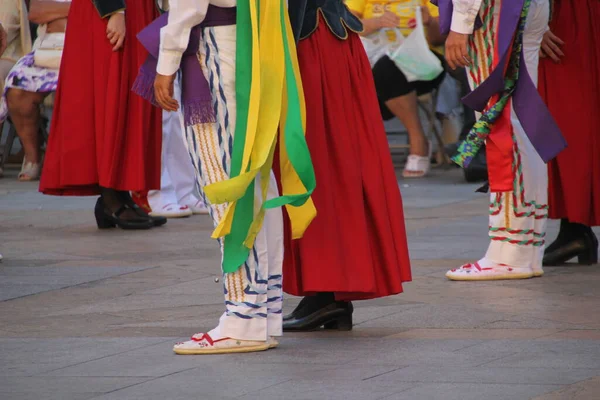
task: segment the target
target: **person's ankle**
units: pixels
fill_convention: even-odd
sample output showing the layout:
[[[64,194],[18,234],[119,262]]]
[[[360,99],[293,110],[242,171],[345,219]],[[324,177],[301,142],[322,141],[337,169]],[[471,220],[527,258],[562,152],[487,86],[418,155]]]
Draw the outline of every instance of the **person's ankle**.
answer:
[[[427,156],[429,152],[428,144],[429,143],[425,140],[421,141],[417,141],[413,143],[411,143],[410,148],[410,153],[411,155],[415,155],[423,157]]]

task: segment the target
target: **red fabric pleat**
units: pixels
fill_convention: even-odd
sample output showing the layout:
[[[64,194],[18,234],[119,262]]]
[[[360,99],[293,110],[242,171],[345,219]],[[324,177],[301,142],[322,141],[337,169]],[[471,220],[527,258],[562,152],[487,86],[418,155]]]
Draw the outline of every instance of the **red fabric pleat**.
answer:
[[[513,167],[514,153],[513,129],[511,119],[512,101],[510,98],[501,114],[494,124],[490,133],[486,141],[486,154],[488,165],[488,172],[490,188],[491,192],[509,192],[513,190],[514,174]]]
[[[358,35],[351,33],[345,42],[335,37],[322,20],[317,30],[308,38],[299,43],[298,53],[307,107],[307,140],[315,168],[317,184],[313,197],[318,215],[301,240],[291,240],[287,220],[285,244],[284,291],[296,295],[306,295],[316,292],[335,292],[337,300],[354,300],[381,297],[402,292],[402,283],[412,280],[401,197],[379,109],[370,66]]]
[[[542,59],[540,63],[539,76],[539,89],[567,142],[568,147],[549,163],[549,216],[554,219],[565,218],[572,222],[595,226],[600,225],[600,0],[556,0],[554,14],[550,27],[552,31],[565,42],[563,49],[565,55],[557,65],[549,59]]]
[[[41,192],[52,195],[94,195],[99,193],[99,186],[120,190],[140,191],[160,188],[161,138],[161,111],[130,91],[131,87],[147,54],[136,38],[136,34],[156,18],[158,13],[153,0],[127,1],[126,24],[127,31],[124,49],[114,53],[106,36],[107,19],[101,19],[90,0],[73,0],[69,14],[65,45],[56,96],[48,146],[40,187]]]

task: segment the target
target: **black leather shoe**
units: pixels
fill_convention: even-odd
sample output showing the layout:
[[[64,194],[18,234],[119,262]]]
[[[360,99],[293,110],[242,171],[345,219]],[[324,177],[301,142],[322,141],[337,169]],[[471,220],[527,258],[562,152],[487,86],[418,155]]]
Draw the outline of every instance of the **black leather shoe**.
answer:
[[[598,240],[593,232],[588,226],[586,230],[570,230],[571,234],[560,233],[557,239],[546,249],[543,260],[543,266],[552,266],[563,265],[568,261],[576,257],[578,258],[578,264],[583,265],[590,265],[598,263]]]
[[[149,219],[153,224],[154,227],[165,225],[167,222],[167,218],[162,216],[153,216],[145,212],[142,208],[137,205],[128,192],[121,192],[122,198],[125,203],[129,207],[133,209],[140,217]]]
[[[120,218],[124,212],[130,209],[126,204],[122,205],[116,212],[112,213],[105,205],[101,197],[99,197],[96,204],[94,212],[98,228],[101,229],[109,229],[117,226],[123,229],[132,230],[151,229],[154,225],[150,220],[141,218],[139,219],[126,219]]]
[[[297,317],[292,313],[289,318],[283,324],[283,331],[311,331],[316,330],[323,326],[326,329],[336,329],[342,331],[348,331],[352,329],[352,319],[353,307],[350,302],[346,302],[336,301],[325,306],[307,315],[301,317]]]

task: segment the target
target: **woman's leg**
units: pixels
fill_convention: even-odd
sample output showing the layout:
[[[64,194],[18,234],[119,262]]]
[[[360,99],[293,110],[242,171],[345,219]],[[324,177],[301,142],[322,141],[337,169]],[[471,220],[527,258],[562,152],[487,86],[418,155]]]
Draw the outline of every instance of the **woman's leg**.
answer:
[[[408,132],[410,148],[410,154],[421,156],[428,156],[428,143],[421,123],[419,118],[417,93],[416,89],[412,83],[407,81],[405,76],[388,57],[383,57],[373,68],[373,72],[377,93],[381,103],[396,117],[402,122]]]
[[[37,164],[41,163],[41,146],[39,138],[40,116],[40,106],[45,98],[49,93],[30,92],[19,89],[12,88],[7,91],[7,99],[9,114],[15,127],[24,149],[26,162]]]

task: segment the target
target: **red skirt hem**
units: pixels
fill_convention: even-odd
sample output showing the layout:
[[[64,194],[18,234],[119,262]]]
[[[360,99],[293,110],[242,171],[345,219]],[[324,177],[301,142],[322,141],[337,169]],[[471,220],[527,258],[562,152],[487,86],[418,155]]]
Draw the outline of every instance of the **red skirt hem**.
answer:
[[[348,40],[339,40],[322,22],[313,34],[299,43],[298,53],[307,107],[307,140],[315,168],[317,184],[313,197],[318,215],[300,240],[290,240],[287,217],[286,226],[284,272],[284,291],[297,296],[308,295],[318,292],[334,292],[338,300],[353,300],[370,299],[397,294],[403,291],[402,283],[411,280],[411,274],[401,197],[377,100],[370,66],[358,34],[350,33]]]
[[[567,219],[571,222],[594,226],[600,226],[600,137],[597,130],[600,125],[600,114],[598,110],[600,103],[600,22],[600,2],[596,0],[562,0],[555,3],[554,17],[550,25],[551,31],[566,43],[562,48],[565,55],[557,65],[548,58],[540,60],[539,79],[540,92],[567,141],[568,147],[548,164],[549,186],[549,217],[553,219]]]
[[[132,92],[131,88],[141,66],[148,54],[135,37],[137,33],[159,16],[153,0],[140,0],[129,2],[126,17],[127,33],[123,49],[114,53],[106,36],[107,19],[101,19],[90,0],[73,0],[70,11],[49,139],[39,191],[45,194],[54,195],[85,196],[98,194],[100,186],[125,191],[139,191],[160,188],[161,145],[162,135],[162,112]]]

